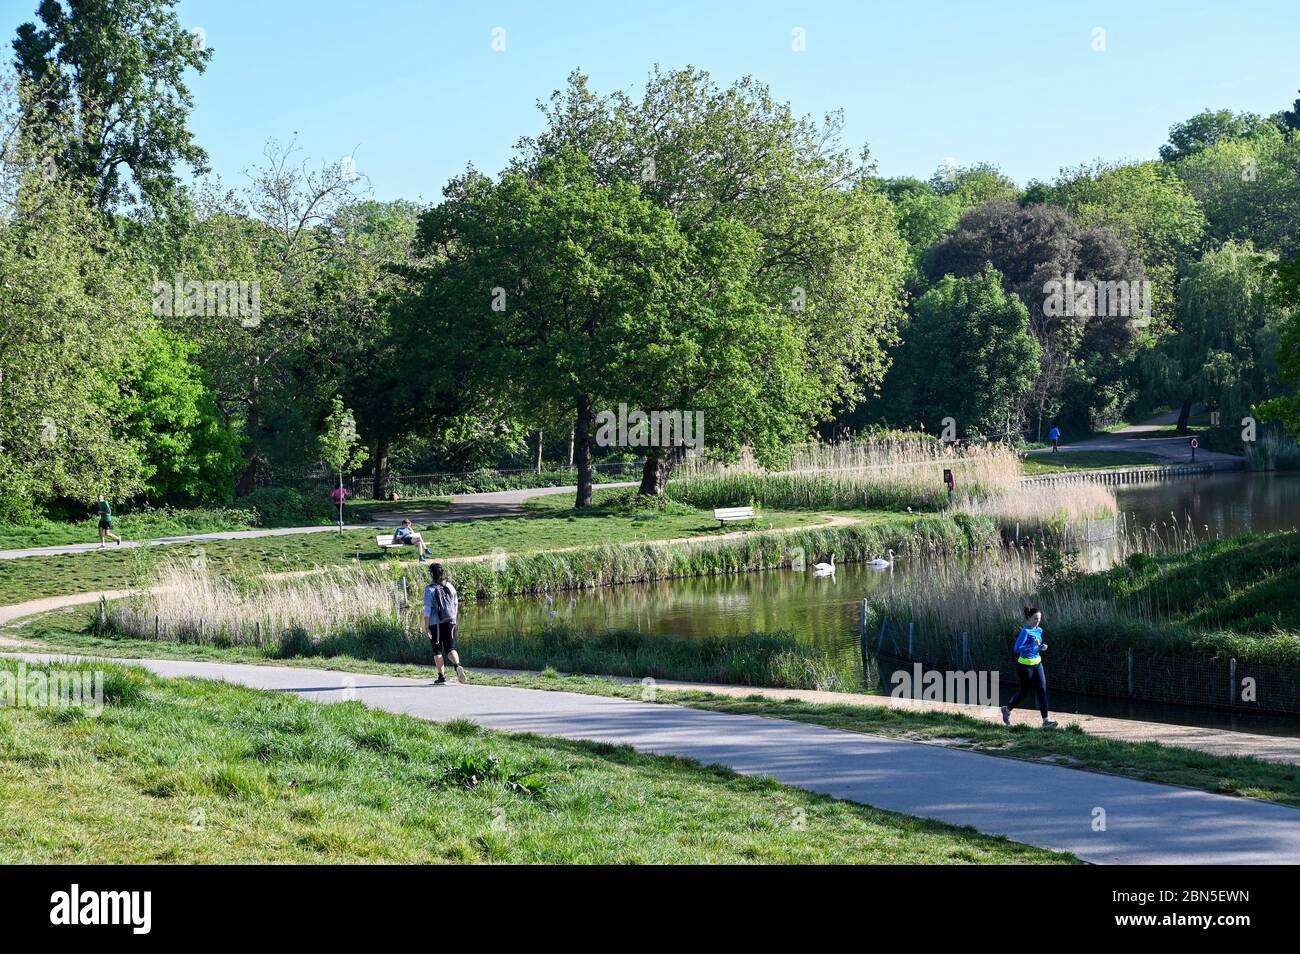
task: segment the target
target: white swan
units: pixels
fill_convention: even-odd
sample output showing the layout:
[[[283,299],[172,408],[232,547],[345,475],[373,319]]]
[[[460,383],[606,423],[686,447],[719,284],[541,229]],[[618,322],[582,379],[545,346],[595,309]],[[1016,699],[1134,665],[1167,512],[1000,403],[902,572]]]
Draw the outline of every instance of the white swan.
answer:
[[[833,576],[835,573],[835,556],[832,552],[830,563],[817,563],[813,565],[813,571],[815,576]]]
[[[878,558],[868,561],[866,565],[870,567],[883,569],[892,567],[894,560],[894,551],[891,549],[887,549],[888,559],[882,558]]]

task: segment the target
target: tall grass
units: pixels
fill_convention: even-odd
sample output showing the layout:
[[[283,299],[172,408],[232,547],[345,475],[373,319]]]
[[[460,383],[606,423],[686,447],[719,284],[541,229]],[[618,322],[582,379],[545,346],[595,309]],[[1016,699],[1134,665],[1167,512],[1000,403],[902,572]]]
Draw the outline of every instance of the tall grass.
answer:
[[[977,500],[1010,490],[1019,480],[1022,467],[1014,450],[999,444],[984,444],[959,448],[940,442],[895,437],[890,439],[803,445],[794,451],[789,469],[769,472],[746,460],[734,465],[691,464],[678,473],[665,492],[674,499],[702,509],[747,504],[774,509],[833,509],[938,510],[949,501],[943,475],[945,468],[954,472],[956,501]]]
[[[827,560],[833,552],[840,563],[862,562],[882,555],[890,548],[901,554],[956,553],[998,545],[998,530],[989,519],[968,514],[907,516],[885,522],[748,534],[742,537],[691,542],[628,543],[510,555],[493,560],[459,561],[447,567],[461,593],[483,598],[775,569]],[[408,570],[413,579],[423,581],[422,567]]]
[[[1252,470],[1262,471],[1293,470],[1300,469],[1300,443],[1276,429],[1268,428],[1261,433],[1258,440],[1244,444],[1248,467]]]
[[[108,605],[104,630],[110,635],[245,649],[272,658],[349,657],[387,662],[425,664],[432,662],[430,643],[423,630],[419,579],[396,576],[382,568],[348,567],[324,574],[279,580],[235,581],[186,564],[169,564],[161,570],[154,589]],[[570,672],[831,690],[860,687],[862,666],[855,652],[832,653],[801,645],[789,632],[689,639],[630,631],[590,632],[564,627],[549,627],[539,634],[466,633],[461,642],[466,661],[478,666],[542,669],[548,666]]]
[[[1063,484],[1036,484],[1020,485],[980,499],[968,499],[959,504],[962,511],[992,519],[1002,528],[1004,536],[1017,541],[1023,538],[1051,539],[1077,545],[1114,537],[1118,530],[1116,497],[1111,487],[1083,482]]]

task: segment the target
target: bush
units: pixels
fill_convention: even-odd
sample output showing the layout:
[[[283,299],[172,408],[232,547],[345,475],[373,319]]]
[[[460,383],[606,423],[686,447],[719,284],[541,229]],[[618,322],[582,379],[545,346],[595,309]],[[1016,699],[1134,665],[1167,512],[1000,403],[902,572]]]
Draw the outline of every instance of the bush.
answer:
[[[327,494],[310,494],[288,487],[261,487],[237,501],[237,507],[255,512],[257,525],[268,527],[308,526],[326,524],[337,519],[337,508]]]

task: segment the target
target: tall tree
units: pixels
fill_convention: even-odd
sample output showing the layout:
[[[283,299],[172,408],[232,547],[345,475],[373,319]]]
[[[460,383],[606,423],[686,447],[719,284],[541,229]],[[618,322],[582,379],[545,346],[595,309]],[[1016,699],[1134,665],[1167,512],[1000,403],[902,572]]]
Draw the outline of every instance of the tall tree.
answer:
[[[1182,405],[1178,426],[1185,429],[1191,405],[1197,401],[1214,402],[1229,418],[1246,412],[1253,404],[1277,393],[1277,342],[1286,315],[1279,311],[1272,256],[1257,253],[1249,244],[1229,242],[1190,266],[1178,292],[1178,333],[1161,349],[1167,363],[1158,380],[1168,396]]]
[[[196,144],[186,122],[193,101],[184,76],[188,68],[201,73],[212,55],[197,35],[184,31],[173,9],[177,0],[41,0],[36,21],[22,24],[12,45],[19,78],[33,91],[25,129],[68,181],[83,185],[92,201],[103,211],[138,202],[154,213],[178,214],[184,203],[184,192],[175,166],[184,162],[200,173],[206,169],[206,153]]]
[[[1268,120],[1254,113],[1207,109],[1184,121],[1175,124],[1170,128],[1168,143],[1159,149],[1160,158],[1167,162],[1175,162],[1193,155],[1223,140],[1251,138],[1270,125]]]
[[[1119,363],[1132,355],[1140,302],[1129,294],[1126,309],[1109,293],[1105,301],[1090,292],[1099,290],[1099,283],[1139,283],[1146,277],[1139,260],[1107,229],[1082,229],[1065,210],[1047,205],[1018,206],[1009,202],[994,202],[964,214],[956,231],[939,241],[924,258],[926,277],[935,282],[949,274],[960,277],[980,274],[988,263],[999,271],[1005,289],[1016,294],[1029,310],[1031,331],[1041,350],[1040,374],[1034,390],[1036,429],[1064,409],[1081,428],[1095,422],[1088,419],[1116,414],[1113,380]]]
[[[1030,334],[1028,310],[1019,299],[1003,290],[1000,276],[990,264],[980,274],[965,278],[946,276],[914,303],[914,314],[903,330],[904,341],[886,378],[885,393],[889,401],[887,416],[894,423],[936,430],[944,417],[952,417],[962,435],[1012,440],[1021,432],[1024,403],[1038,377],[1040,349]]]
[[[1199,255],[1206,227],[1205,217],[1195,200],[1172,169],[1159,163],[1109,164],[1100,162],[1062,171],[1055,184],[1047,190],[1043,200],[1067,209],[1076,223],[1085,228],[1099,227],[1107,229],[1138,257],[1153,285],[1152,307],[1156,336],[1166,332],[1172,318],[1179,268]]]
[[[887,365],[886,348],[894,342],[908,262],[890,205],[875,183],[867,151],[855,158],[839,145],[843,117],[833,113],[820,123],[796,116],[788,105],[774,101],[767,88],[749,76],[723,89],[704,72],[690,67],[673,71],[654,70],[639,98],[621,92],[600,99],[577,72],[545,108],[548,127],[539,137],[523,140],[517,167],[525,171],[558,152],[586,155],[595,179],[602,184],[632,183],[646,200],[671,213],[689,235],[721,221],[742,226],[758,238],[758,264],[750,290],[765,307],[796,314],[790,330],[801,342],[805,373],[819,382],[814,417],[826,418],[839,403],[853,403],[876,390]],[[646,479],[661,466],[657,454],[647,453]]]
[[[768,454],[805,429],[820,397],[796,330],[797,312],[765,306],[752,292],[761,266],[761,239],[739,222],[715,221],[688,233],[668,211],[642,197],[634,184],[601,184],[583,156],[561,153],[541,159],[528,175],[508,171],[498,184],[472,173],[448,186],[446,201],[422,217],[420,247],[434,254],[423,281],[425,345],[410,357],[420,367],[434,360],[471,369],[472,401],[495,397],[523,411],[565,403],[574,415],[579,507],[591,503],[593,446],[608,439],[623,446],[647,446],[632,435],[597,432],[597,417],[624,404],[635,411],[703,412],[708,447],[735,447],[744,440]],[[658,464],[645,490],[661,490]]]

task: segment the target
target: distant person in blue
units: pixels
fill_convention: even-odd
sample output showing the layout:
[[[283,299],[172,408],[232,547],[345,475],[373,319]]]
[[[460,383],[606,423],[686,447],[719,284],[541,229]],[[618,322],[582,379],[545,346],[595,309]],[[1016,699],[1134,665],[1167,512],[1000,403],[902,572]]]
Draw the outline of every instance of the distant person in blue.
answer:
[[[394,534],[394,543],[400,545],[412,545],[417,547],[420,562],[424,562],[426,557],[433,552],[427,546],[421,534],[414,532],[411,519],[405,518]]]
[[[1042,614],[1038,608],[1026,605],[1023,610],[1026,621],[1015,641],[1014,649],[1017,655],[1019,687],[1007,704],[1001,707],[1002,721],[1009,726],[1011,719],[1011,712],[1021,700],[1028,697],[1031,691],[1036,697],[1041,715],[1043,728],[1053,728],[1058,724],[1049,718],[1046,676],[1040,653],[1048,648],[1042,639]]]
[[[1049,432],[1049,440],[1051,441],[1053,449],[1053,453],[1057,453],[1059,449],[1060,433],[1059,427],[1054,425]]]

